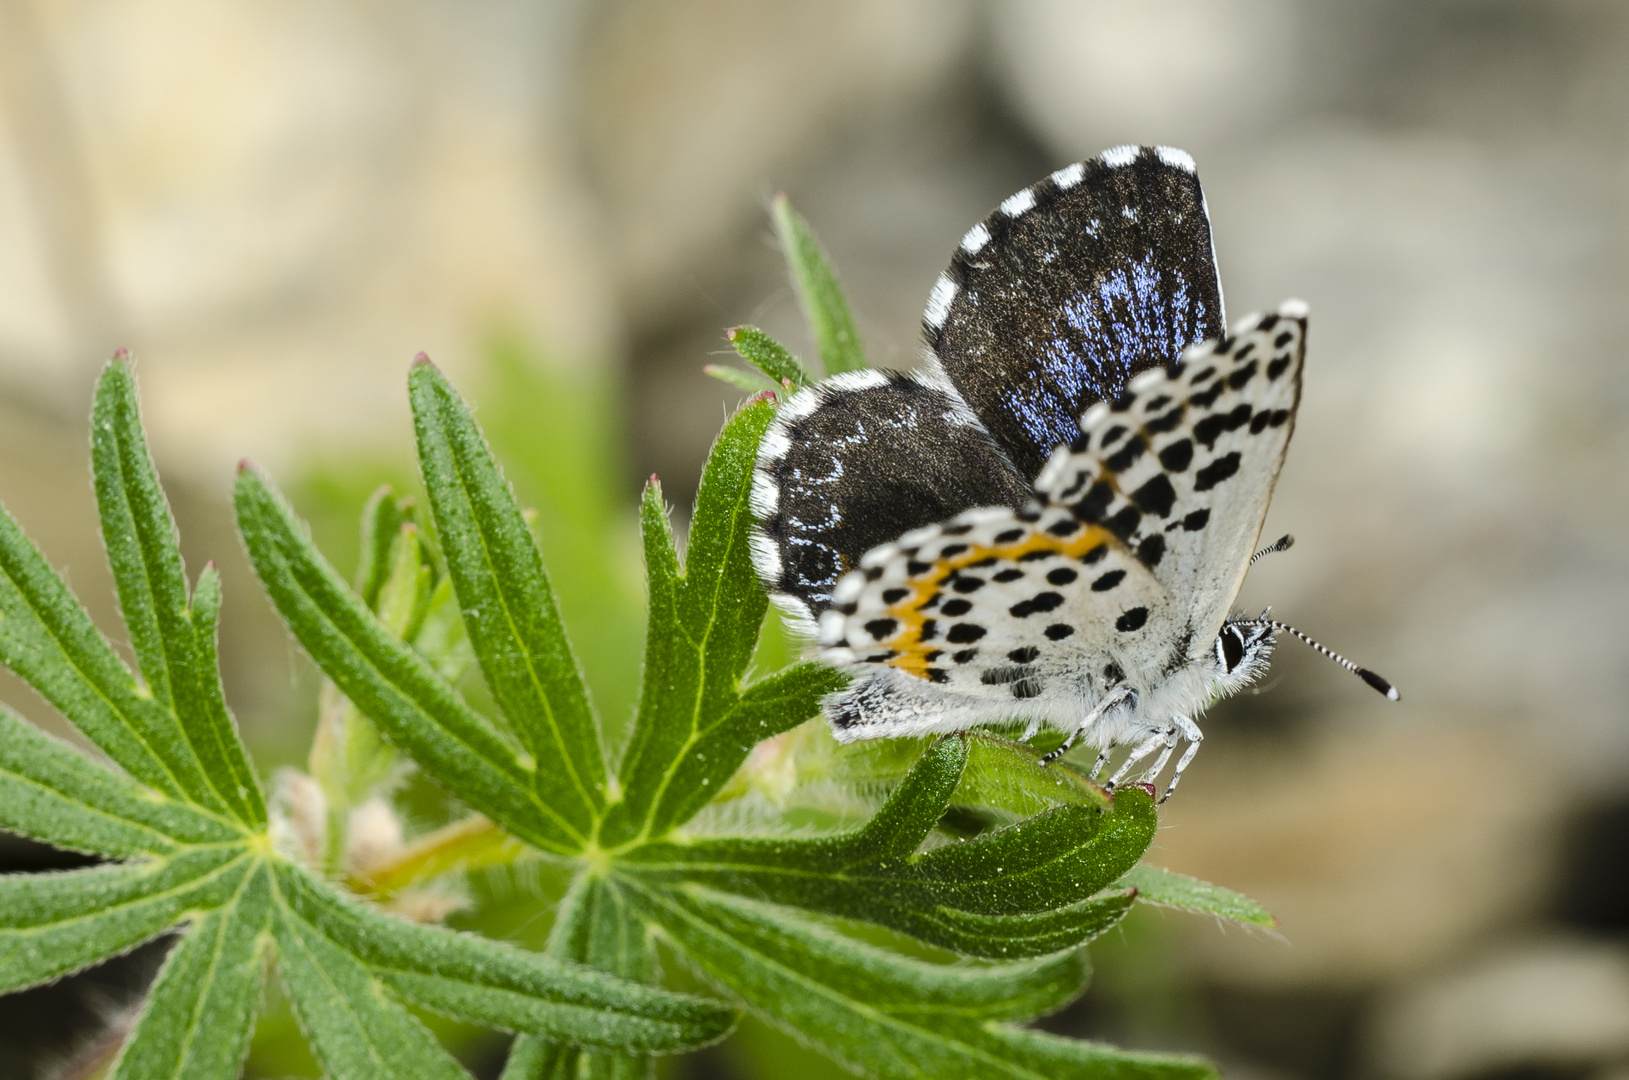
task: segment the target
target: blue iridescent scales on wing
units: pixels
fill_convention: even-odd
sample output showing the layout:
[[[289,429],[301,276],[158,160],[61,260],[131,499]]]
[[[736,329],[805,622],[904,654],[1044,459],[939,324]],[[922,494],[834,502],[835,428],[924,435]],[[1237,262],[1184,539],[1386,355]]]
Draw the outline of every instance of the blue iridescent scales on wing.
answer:
[[[1072,334],[1050,338],[1041,347],[1035,365],[1047,374],[1046,381],[1013,385],[1005,400],[1021,427],[1035,445],[1059,445],[1071,441],[1078,432],[1079,411],[1071,411],[1070,404],[1103,400],[1118,395],[1134,373],[1146,369],[1148,356],[1176,358],[1186,346],[1200,340],[1219,313],[1207,310],[1206,300],[1191,300],[1187,281],[1180,275],[1158,268],[1151,252],[1127,266],[1108,272],[1096,283],[1095,291],[1068,299],[1059,316]]]
[[[1157,777],[1185,741],[1167,796],[1203,739],[1196,719],[1207,705],[1260,677],[1283,624],[1229,614],[1252,557],[1299,406],[1306,337],[1305,307],[1293,301],[1226,331],[1204,199],[1188,155],[1167,148],[1118,147],[1018,192],[967,233],[931,292],[923,325],[932,363],[918,375],[852,372],[801,391],[784,404],[760,451],[753,487],[755,565],[778,606],[814,641],[821,659],[854,672],[855,680],[825,704],[838,739],[917,735],[1016,721],[1065,732],[1064,750],[1077,740],[1100,749],[1099,769],[1117,746],[1132,748],[1109,782]],[[1354,668],[1379,689],[1385,680]]]

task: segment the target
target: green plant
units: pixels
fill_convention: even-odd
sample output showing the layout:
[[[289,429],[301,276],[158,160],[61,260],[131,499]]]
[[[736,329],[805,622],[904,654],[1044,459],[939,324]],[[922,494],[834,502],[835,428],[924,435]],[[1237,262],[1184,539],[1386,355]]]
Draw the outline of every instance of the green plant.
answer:
[[[266,956],[271,955],[321,1062],[332,1077],[461,1075],[398,1000],[516,1032],[504,1079],[646,1076],[653,1054],[682,1050],[724,1035],[732,1006],[657,989],[663,958],[859,1075],[878,1077],[1206,1077],[1214,1072],[1199,1059],[1124,1052],[1019,1026],[1076,998],[1090,974],[1084,946],[1142,900],[1271,925],[1261,908],[1228,891],[1139,864],[1157,825],[1150,795],[1136,786],[1109,795],[1067,764],[1044,768],[1030,747],[987,733],[836,748],[816,717],[821,696],[842,685],[839,673],[807,662],[753,675],[767,604],[748,560],[752,460],[777,406],[761,394],[732,415],[709,455],[681,559],[658,483],[647,485],[640,509],[649,603],[642,680],[632,726],[619,753],[589,698],[532,528],[462,400],[434,366],[416,363],[408,380],[427,507],[382,491],[367,506],[356,586],[341,579],[270,482],[245,466],[235,488],[239,527],[255,570],[290,629],[329,679],[309,778],[291,775],[270,814],[220,698],[212,651],[218,588],[209,570],[188,595],[167,511],[145,452],[128,368],[115,362],[97,395],[95,468],[105,536],[141,677],[131,676],[9,518],[0,518],[0,654],[129,774],[121,777],[5,714],[0,764],[0,824],[57,844],[129,861],[92,870],[0,880],[0,987],[28,986],[186,924],[118,1066],[123,1076],[228,1077],[238,1068]],[[542,955],[400,919],[380,908],[432,920],[447,913],[445,883],[479,867],[528,868],[562,894]],[[809,228],[781,199],[775,217],[828,372],[865,363],[845,300]],[[369,807],[393,821],[386,800],[414,766],[474,813],[365,858]],[[760,330],[737,328],[730,340],[777,387],[808,384],[807,369]],[[207,1021],[212,1040],[186,1042]]]
[[[221,592],[212,565],[188,588],[170,512],[149,459],[128,364],[115,360],[101,378],[93,414],[93,465],[102,532],[138,669],[132,673],[8,513],[0,513],[0,660],[52,704],[122,771],[104,766],[0,709],[0,826],[53,844],[119,861],[88,869],[0,878],[0,991],[49,980],[183,926],[112,1073],[139,1079],[231,1077],[241,1065],[269,955],[279,972],[315,1052],[334,1076],[460,1076],[464,1072],[402,1005],[402,1000],[477,1022],[591,1044],[669,1051],[707,1043],[730,1029],[732,1010],[462,934],[401,921],[347,897],[289,852],[295,841],[275,825],[224,702],[214,653]]]

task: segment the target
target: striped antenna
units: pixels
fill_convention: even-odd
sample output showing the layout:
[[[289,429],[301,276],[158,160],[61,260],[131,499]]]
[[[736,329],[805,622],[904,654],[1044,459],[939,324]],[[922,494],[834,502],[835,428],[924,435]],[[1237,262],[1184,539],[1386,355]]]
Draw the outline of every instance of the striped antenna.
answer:
[[[1262,618],[1253,620],[1244,620],[1233,625],[1250,624],[1269,627],[1292,635],[1323,655],[1359,677],[1374,689],[1393,701],[1400,701],[1400,693],[1392,683],[1371,670],[1354,664],[1293,627],[1276,620]]]
[[[1285,551],[1292,547],[1295,541],[1292,534],[1286,534],[1272,544],[1254,553],[1249,561],[1249,565],[1254,565],[1256,561],[1268,555]]]

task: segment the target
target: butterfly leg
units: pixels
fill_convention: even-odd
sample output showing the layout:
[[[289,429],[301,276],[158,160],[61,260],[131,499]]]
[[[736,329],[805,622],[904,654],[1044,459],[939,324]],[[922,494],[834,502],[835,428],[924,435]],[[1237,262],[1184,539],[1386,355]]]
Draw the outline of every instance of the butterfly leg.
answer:
[[[1156,728],[1140,743],[1135,748],[1110,779],[1105,786],[1111,791],[1118,787],[1131,772],[1135,765],[1144,759],[1168,738],[1166,728]]]
[[[1114,748],[1112,746],[1102,749],[1091,770],[1089,779],[1096,780],[1108,762],[1112,754]]]
[[[1133,693],[1129,688],[1122,686],[1108,693],[1090,712],[1060,746],[1041,757],[1041,764],[1047,765],[1061,757],[1070,749],[1080,736],[1112,709],[1133,698]]]
[[[1178,741],[1178,727],[1173,723],[1167,725],[1163,730],[1165,740],[1163,749],[1153,765],[1141,776],[1141,783],[1152,783],[1163,770],[1173,754]]]
[[[1202,732],[1190,718],[1179,715],[1172,718],[1181,731],[1182,738],[1188,741],[1189,745],[1176,765],[1171,782],[1160,802],[1168,800],[1176,788],[1184,771],[1196,754],[1204,737]]]

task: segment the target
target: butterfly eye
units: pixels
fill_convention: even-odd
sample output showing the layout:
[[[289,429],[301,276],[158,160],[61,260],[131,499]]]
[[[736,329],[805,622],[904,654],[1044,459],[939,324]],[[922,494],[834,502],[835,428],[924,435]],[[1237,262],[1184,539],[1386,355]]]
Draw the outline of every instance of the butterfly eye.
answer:
[[[1245,655],[1245,645],[1239,632],[1231,627],[1226,627],[1220,634],[1217,645],[1218,658],[1222,663],[1226,672],[1230,674],[1235,670]]]

